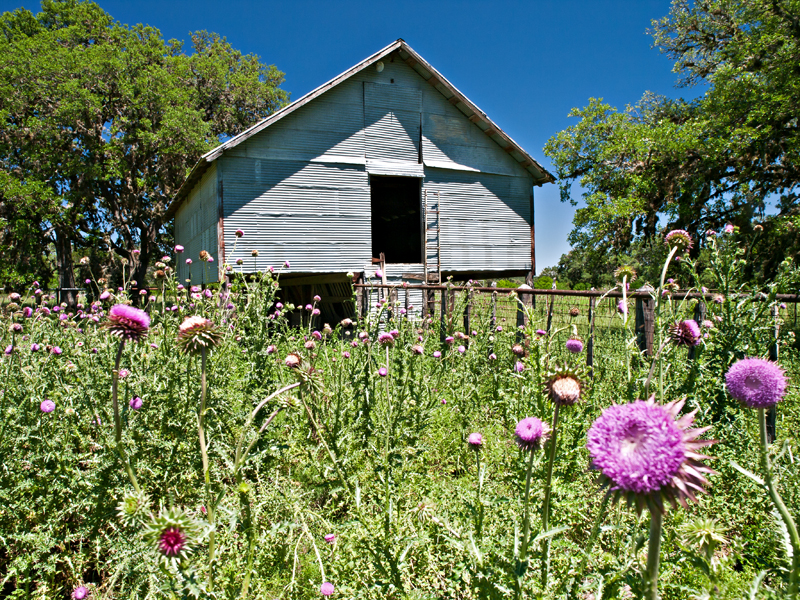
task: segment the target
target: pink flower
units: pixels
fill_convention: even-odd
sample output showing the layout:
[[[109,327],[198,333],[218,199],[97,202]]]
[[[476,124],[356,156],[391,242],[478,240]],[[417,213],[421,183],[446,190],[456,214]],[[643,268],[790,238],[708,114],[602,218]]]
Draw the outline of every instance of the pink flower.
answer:
[[[468,437],[468,444],[474,448],[478,449],[482,446],[483,442],[482,434],[477,432],[471,433]]]
[[[324,539],[328,544],[333,544],[336,538],[335,534],[331,533],[324,535]]]
[[[331,596],[334,592],[334,586],[332,583],[328,582],[324,582],[321,587],[320,591],[323,596]]]
[[[381,367],[378,371],[379,376],[384,377],[385,377],[388,375],[388,371],[385,367]]]
[[[181,245],[177,245],[173,248],[176,253],[180,253],[184,252],[184,247]]]
[[[379,269],[375,271],[375,276],[376,278],[381,279],[383,278],[383,272]]]

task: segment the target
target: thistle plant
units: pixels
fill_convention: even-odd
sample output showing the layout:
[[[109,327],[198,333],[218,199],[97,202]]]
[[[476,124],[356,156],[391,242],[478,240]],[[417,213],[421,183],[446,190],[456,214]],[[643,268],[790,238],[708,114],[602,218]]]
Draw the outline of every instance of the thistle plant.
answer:
[[[714,473],[701,460],[712,458],[698,452],[700,448],[713,444],[714,440],[699,439],[710,427],[691,429],[696,410],[680,417],[678,415],[684,404],[684,400],[674,401],[666,405],[655,404],[653,396],[647,401],[638,401],[628,404],[611,406],[594,422],[587,435],[587,445],[592,461],[592,467],[600,471],[601,486],[607,488],[606,495],[616,500],[625,499],[629,507],[634,505],[639,515],[647,506],[651,517],[645,585],[646,600],[658,600],[658,582],[663,515],[666,511],[666,504],[687,506],[687,500],[696,501],[696,494],[703,491],[707,481],[704,475]]]
[[[734,363],[727,372],[725,378],[728,392],[745,407],[757,409],[759,428],[761,468],[764,481],[755,481],[762,485],[766,484],[770,497],[788,533],[792,552],[792,562],[789,576],[788,595],[792,600],[797,597],[800,584],[800,537],[796,524],[777,489],[769,454],[769,442],[767,436],[766,411],[782,401],[786,392],[787,382],[783,370],[775,363],[759,358],[745,358]]]

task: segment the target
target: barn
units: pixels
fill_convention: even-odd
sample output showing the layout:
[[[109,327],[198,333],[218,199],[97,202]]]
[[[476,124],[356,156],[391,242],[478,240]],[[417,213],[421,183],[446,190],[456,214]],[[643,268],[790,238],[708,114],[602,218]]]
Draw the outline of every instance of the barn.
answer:
[[[212,254],[216,265],[230,264],[249,273],[282,266],[281,293],[297,304],[316,294],[323,296],[323,316],[332,321],[348,312],[352,281],[373,278],[378,265],[389,283],[439,282],[452,276],[454,280],[516,276],[533,277],[535,267],[533,188],[555,180],[550,174],[402,39],[398,40],[201,157],[171,203],[176,243],[184,246],[193,264],[179,264],[179,278],[196,284],[217,281],[218,272],[196,258],[202,249]]]

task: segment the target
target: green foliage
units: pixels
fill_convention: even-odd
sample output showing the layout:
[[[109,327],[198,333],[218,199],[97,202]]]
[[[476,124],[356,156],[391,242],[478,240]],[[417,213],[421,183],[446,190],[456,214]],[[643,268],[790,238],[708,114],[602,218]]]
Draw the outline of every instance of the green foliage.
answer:
[[[797,159],[800,148],[796,118],[800,111],[800,94],[796,66],[800,61],[800,30],[797,26],[800,4],[797,0],[746,0],[697,2],[674,0],[670,16],[653,23],[654,44],[676,61],[674,69],[683,85],[706,84],[709,90],[696,101],[674,100],[646,93],[638,104],[621,112],[593,97],[585,108],[570,112],[579,122],[549,139],[544,152],[552,159],[560,179],[562,201],[575,202],[572,193],[573,182],[581,185],[586,206],[577,210],[570,239],[577,251],[573,257],[591,268],[602,265],[606,254],[628,253],[637,259],[656,245],[661,230],[687,229],[697,240],[706,229],[719,229],[729,221],[739,226],[743,233],[751,233],[757,222],[764,230],[746,267],[748,277],[773,277],[784,256],[796,256],[799,250],[796,233],[800,176]],[[766,216],[765,208],[768,199],[777,203],[778,216]],[[696,258],[702,249],[698,244],[691,255]]]
[[[87,584],[96,598],[199,597],[317,598],[324,579],[335,584],[339,598],[509,598],[521,580],[520,596],[622,598],[641,590],[648,523],[623,505],[606,505],[588,466],[586,431],[604,408],[645,396],[653,359],[636,351],[631,318],[597,334],[593,383],[583,390],[581,403],[560,408],[549,532],[542,531],[540,512],[548,462],[544,451],[532,455],[529,561],[519,561],[527,455],[514,444],[514,427],[521,418],[534,415],[551,423],[554,410],[543,388],[549,371],[567,361],[576,367],[586,357],[566,353],[564,342],[587,316],[557,318],[546,336],[533,333],[546,327],[546,307],[533,310],[517,353],[518,331],[507,323],[499,332],[488,310],[474,308],[470,335],[449,346],[442,338],[457,333],[460,321],[409,319],[386,307],[354,326],[344,321],[326,334],[287,326],[293,306],[277,307],[278,280],[268,272],[249,279],[235,272],[231,289],[186,292],[169,276],[159,297],[145,306],[153,321],[146,341],[126,344],[121,355],[121,443],[143,492],[134,492],[117,450],[110,389],[118,342],[101,327],[110,303],[125,300],[127,292],[62,319],[41,309],[26,319],[18,307],[2,304],[0,346],[12,348],[0,361],[0,456],[5,457],[0,476],[0,578],[7,598],[64,598],[79,584]],[[705,597],[732,599],[784,597],[788,564],[785,537],[763,487],[742,472],[760,473],[756,415],[735,405],[724,393],[724,372],[741,355],[765,356],[774,342],[774,327],[788,317],[774,296],[796,282],[797,273],[788,261],[765,291],[753,290],[740,275],[744,255],[732,234],[710,245],[713,284],[724,296],[722,303],[708,302],[704,338],[689,360],[687,349],[668,345],[660,355],[663,377],[650,386],[667,401],[686,398],[699,426],[712,426],[715,475],[699,503],[666,512],[662,550],[661,593],[665,600]],[[777,411],[778,440],[770,452],[782,496],[796,517],[800,502],[800,471],[796,465],[800,404],[795,385]],[[175,342],[181,320],[190,314],[209,318],[225,332],[207,364],[208,393],[203,423],[210,465],[207,485],[198,441],[202,357],[178,353]],[[695,315],[696,304],[656,293],[660,299],[656,335],[665,338],[670,323]],[[191,553],[165,561],[157,549],[158,534],[171,527],[186,533]],[[781,326],[778,358],[794,382],[800,374],[800,363],[790,331]],[[666,275],[692,283],[699,279],[692,260],[672,262]],[[538,566],[550,539],[550,587],[541,589]],[[478,454],[465,443],[470,432],[482,432],[484,443]],[[378,332],[397,329],[393,345],[380,345]],[[55,402],[56,410],[46,414],[39,407],[45,397]],[[29,288],[20,304],[41,305]],[[292,352],[302,359],[295,369],[283,362]],[[127,404],[136,395],[144,401],[139,411]],[[466,294],[457,294],[456,311],[463,308]],[[216,558],[208,560],[213,531]]]
[[[0,16],[0,123],[0,263],[4,282],[48,280],[54,265],[47,259],[53,243],[61,287],[74,287],[72,251],[91,255],[95,270],[119,271],[109,254],[127,259],[135,268],[134,279],[143,283],[149,262],[168,248],[166,209],[191,167],[204,152],[280,108],[289,97],[280,87],[284,74],[253,55],[243,55],[218,35],[202,31],[191,33],[191,53],[184,53],[181,41],[164,41],[159,31],[146,25],[126,26],[117,22],[92,1],[46,0],[37,16],[22,8]]]

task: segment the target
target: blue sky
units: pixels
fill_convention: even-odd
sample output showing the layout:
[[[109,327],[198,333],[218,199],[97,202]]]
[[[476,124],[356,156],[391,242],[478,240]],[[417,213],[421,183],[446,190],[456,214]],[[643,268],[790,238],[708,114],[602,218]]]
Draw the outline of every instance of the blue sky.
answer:
[[[651,21],[668,15],[669,0],[457,1],[351,2],[301,0],[278,2],[234,0],[99,0],[99,4],[118,21],[129,24],[144,23],[159,28],[165,38],[188,39],[188,32],[203,29],[225,36],[233,46],[243,52],[256,54],[286,73],[284,88],[296,99],[401,36],[546,168],[553,171],[542,149],[548,138],[572,123],[566,116],[572,107],[587,105],[589,97],[600,97],[620,109],[637,101],[646,90],[671,96],[696,95],[700,90],[677,90],[669,59],[651,47],[652,39],[645,33]],[[554,264],[570,248],[566,238],[572,226],[573,207],[560,203],[557,185],[550,184],[535,190],[537,270]],[[0,11],[24,7],[36,13],[41,9],[38,0],[0,0]]]

